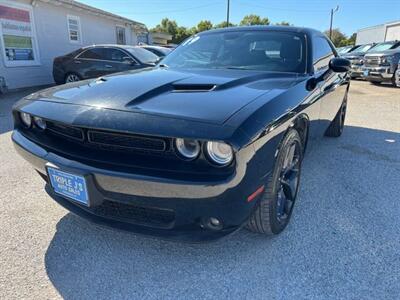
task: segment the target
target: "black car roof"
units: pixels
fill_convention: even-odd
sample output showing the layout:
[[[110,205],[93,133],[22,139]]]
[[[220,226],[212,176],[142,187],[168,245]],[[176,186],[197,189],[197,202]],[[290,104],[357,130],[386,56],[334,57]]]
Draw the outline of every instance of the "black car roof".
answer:
[[[203,35],[212,33],[225,32],[251,31],[277,31],[286,32],[303,33],[308,35],[319,34],[324,35],[319,31],[314,29],[302,27],[286,26],[282,26],[260,25],[256,25],[254,26],[235,26],[218,29],[214,29],[207,31],[199,33],[198,35]]]

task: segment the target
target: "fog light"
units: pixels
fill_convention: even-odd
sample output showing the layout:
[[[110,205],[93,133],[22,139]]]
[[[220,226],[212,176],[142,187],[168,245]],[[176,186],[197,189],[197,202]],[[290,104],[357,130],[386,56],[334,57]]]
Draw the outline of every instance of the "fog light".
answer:
[[[34,122],[36,126],[42,130],[45,130],[47,126],[46,124],[46,120],[45,122],[42,118],[36,117],[34,117]]]
[[[217,227],[221,225],[221,223],[218,219],[211,217],[210,219],[210,223],[212,226],[216,226]]]
[[[31,128],[32,123],[32,119],[30,115],[30,114],[23,112],[21,112],[20,115],[21,120],[24,125],[29,128],[30,126]]]
[[[218,219],[214,217],[211,217],[207,218],[203,218],[201,227],[211,230],[220,230],[224,227],[223,226],[222,222]]]

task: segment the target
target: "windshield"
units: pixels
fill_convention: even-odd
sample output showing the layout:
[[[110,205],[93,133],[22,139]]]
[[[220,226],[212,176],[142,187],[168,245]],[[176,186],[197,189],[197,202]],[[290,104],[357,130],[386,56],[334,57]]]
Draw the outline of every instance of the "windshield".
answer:
[[[159,51],[160,52],[164,55],[165,55],[165,56],[169,54],[172,50],[168,48],[158,47],[144,47],[146,50],[151,51],[154,49],[155,51]]]
[[[228,32],[222,32],[210,33],[191,37],[184,42],[174,51],[163,60],[162,64],[174,68],[192,68],[215,69],[237,69],[285,72],[305,73],[306,69],[306,57],[305,38],[303,34],[289,32],[267,31],[232,31]]]
[[[337,49],[339,54],[349,53],[348,52],[354,47],[352,46],[346,46],[348,47],[344,47]]]
[[[392,42],[385,42],[387,43],[382,43],[378,44],[369,51],[371,52],[379,52],[387,50],[388,50],[395,44]]]
[[[139,47],[126,47],[125,49],[128,51],[136,58],[141,62],[144,63],[154,63],[158,61],[158,56],[147,50]]]
[[[357,48],[355,52],[360,53],[365,53],[373,47],[373,44],[367,44],[362,46],[361,46],[358,48]]]

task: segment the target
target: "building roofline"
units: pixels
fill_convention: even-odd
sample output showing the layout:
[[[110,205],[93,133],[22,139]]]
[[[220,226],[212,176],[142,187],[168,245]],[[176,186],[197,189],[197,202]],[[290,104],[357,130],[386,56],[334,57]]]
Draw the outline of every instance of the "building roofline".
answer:
[[[97,8],[72,0],[36,0],[38,1],[50,4],[57,5],[61,5],[68,8],[73,8],[87,12],[88,12],[94,15],[98,15],[102,16],[131,25],[134,29],[139,31],[148,32],[148,30],[145,24],[126,18],[106,11]]]
[[[395,25],[400,23],[400,20],[398,20],[394,21],[387,22],[380,24],[376,25],[363,28],[360,29],[356,32],[359,32],[375,28],[391,26]]]

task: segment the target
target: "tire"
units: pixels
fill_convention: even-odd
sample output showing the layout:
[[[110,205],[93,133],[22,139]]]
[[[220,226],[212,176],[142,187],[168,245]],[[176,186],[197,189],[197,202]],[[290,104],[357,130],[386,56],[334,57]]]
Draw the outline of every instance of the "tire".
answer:
[[[285,229],[289,222],[291,217],[299,186],[301,169],[301,165],[303,157],[303,145],[299,134],[295,129],[291,129],[285,136],[281,144],[275,163],[273,172],[268,176],[263,195],[249,219],[246,225],[247,230],[266,235],[275,235],[280,233]],[[289,172],[288,164],[293,165],[295,172]],[[287,198],[283,204],[282,200],[282,195]],[[294,180],[288,187],[288,181],[294,179]],[[289,158],[293,155],[293,159],[289,163]],[[286,197],[289,193],[291,197]]]
[[[346,114],[347,108],[347,94],[345,99],[342,104],[334,119],[329,126],[326,132],[325,131],[325,136],[330,137],[339,137],[341,136],[343,132]]]
[[[369,82],[373,85],[380,86],[381,84],[381,82],[379,81],[371,81]]]
[[[78,74],[74,73],[67,73],[65,77],[65,83],[67,83],[76,82],[81,80],[81,78]]]
[[[395,87],[400,87],[397,83],[396,74],[396,72],[395,72],[391,80],[392,86]]]

